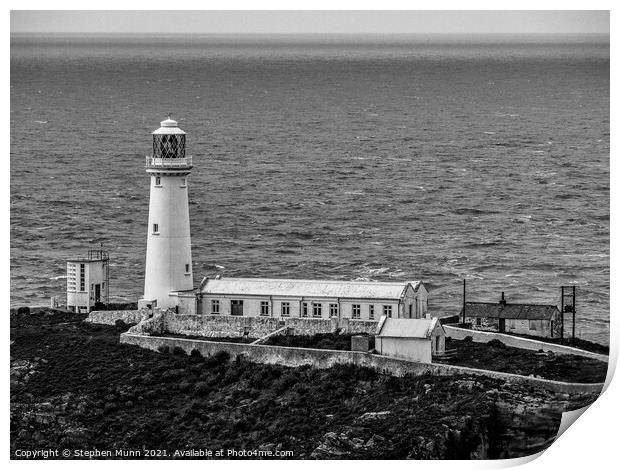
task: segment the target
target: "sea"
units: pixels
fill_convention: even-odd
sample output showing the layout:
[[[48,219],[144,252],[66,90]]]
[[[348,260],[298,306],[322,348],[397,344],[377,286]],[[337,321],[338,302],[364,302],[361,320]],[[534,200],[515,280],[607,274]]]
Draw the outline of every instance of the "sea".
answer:
[[[214,275],[383,281],[423,280],[430,290],[429,309],[435,316],[457,315],[462,305],[462,281],[467,280],[467,300],[497,302],[504,291],[507,301],[560,304],[560,287],[576,285],[576,336],[609,344],[610,276],[610,52],[608,36],[251,36],[199,35],[146,36],[12,35],[10,58],[10,252],[11,306],[48,305],[50,296],[65,297],[67,260],[103,246],[111,254],[110,291],[113,301],[137,301],[143,290],[149,187],[143,158],[151,152],[151,133],[169,113],[187,133],[188,154],[195,160],[189,186],[194,282]]]

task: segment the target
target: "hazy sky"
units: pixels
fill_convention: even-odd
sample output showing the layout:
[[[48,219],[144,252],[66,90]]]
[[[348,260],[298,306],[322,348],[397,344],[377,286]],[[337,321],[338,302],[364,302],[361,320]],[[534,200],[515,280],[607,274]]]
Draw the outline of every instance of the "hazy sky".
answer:
[[[490,33],[609,33],[609,11],[603,11],[17,11],[11,11],[11,32],[92,33],[286,33]]]

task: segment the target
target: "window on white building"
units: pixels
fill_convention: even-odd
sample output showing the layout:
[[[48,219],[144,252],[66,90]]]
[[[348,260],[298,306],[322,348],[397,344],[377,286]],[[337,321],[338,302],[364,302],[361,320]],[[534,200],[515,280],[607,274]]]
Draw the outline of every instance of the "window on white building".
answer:
[[[218,300],[211,300],[211,314],[219,314],[220,312],[220,301]]]
[[[289,316],[290,314],[290,303],[288,302],[282,302],[281,305],[281,316]]]
[[[369,318],[370,320],[374,320],[374,305],[369,305]]]
[[[352,317],[353,319],[357,319],[361,318],[361,305],[359,304],[353,304],[352,307]]]
[[[338,315],[338,304],[329,304],[329,313],[330,317],[337,317]]]
[[[268,316],[269,314],[269,302],[267,301],[261,301],[260,304],[260,315],[263,316]]]
[[[303,302],[302,305],[302,317],[308,317],[308,304],[307,302]]]
[[[392,306],[390,305],[383,305],[383,315],[388,316],[386,317],[391,318],[392,316]]]
[[[185,273],[189,274],[190,272],[190,264],[185,264]]]
[[[476,318],[476,326],[481,326],[482,324],[482,319],[480,318]]]
[[[84,292],[85,290],[85,264],[81,263],[83,264],[80,264],[80,291]]]
[[[159,228],[158,224],[154,223],[152,229],[153,227],[153,232],[154,234],[158,234],[159,232]]]
[[[161,178],[158,176],[156,176],[155,179],[155,184],[156,186],[160,186],[161,184]]]
[[[240,316],[244,315],[243,314],[243,300],[231,300],[231,315]]]
[[[533,331],[537,330],[537,321],[535,320],[529,320],[529,330],[533,330]]]
[[[322,304],[314,304],[312,305],[313,309],[313,317],[321,317],[322,315]]]

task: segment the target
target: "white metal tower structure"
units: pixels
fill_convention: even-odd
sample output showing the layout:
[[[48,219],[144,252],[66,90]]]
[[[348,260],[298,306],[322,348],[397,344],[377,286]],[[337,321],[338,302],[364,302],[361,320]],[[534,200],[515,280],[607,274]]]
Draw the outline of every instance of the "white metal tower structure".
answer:
[[[186,133],[179,128],[177,122],[169,118],[161,122],[161,127],[153,132],[153,154],[146,157],[146,171],[150,177],[150,196],[145,273],[144,297],[139,302],[139,307],[147,307],[172,308],[178,305],[179,293],[193,290],[193,283],[187,177],[192,170],[192,156],[186,156]]]

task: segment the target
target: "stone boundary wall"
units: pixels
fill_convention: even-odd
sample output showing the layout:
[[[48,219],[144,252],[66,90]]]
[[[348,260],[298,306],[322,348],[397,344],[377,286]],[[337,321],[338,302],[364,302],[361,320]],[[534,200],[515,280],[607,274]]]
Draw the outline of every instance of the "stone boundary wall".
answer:
[[[370,321],[342,319],[288,318],[231,316],[227,315],[186,315],[170,313],[164,313],[164,331],[176,334],[210,337],[236,337],[243,336],[245,331],[248,330],[248,336],[255,338],[260,338],[286,326],[294,331],[290,334],[301,335],[313,335],[317,333],[331,333],[339,329],[346,333],[363,333],[374,334],[378,322]]]
[[[148,310],[120,310],[116,311],[91,311],[87,318],[83,321],[93,323],[110,325],[114,325],[117,320],[122,320],[129,325],[134,325],[139,323],[144,318],[148,318],[150,311]]]
[[[297,367],[304,365],[309,365],[319,368],[328,368],[338,364],[349,364],[371,368],[379,372],[397,376],[408,374],[420,375],[427,374],[448,376],[465,374],[490,377],[524,385],[540,387],[557,392],[568,393],[582,393],[601,392],[605,384],[589,384],[560,382],[493,371],[441,364],[425,364],[368,353],[353,351],[340,351],[231,343],[163,337],[146,336],[127,332],[121,335],[120,342],[156,351],[161,347],[168,346],[171,350],[175,347],[180,347],[189,355],[194,348],[206,357],[221,351],[228,352],[233,358],[239,355],[244,356],[251,362]]]
[[[474,342],[481,342],[485,343],[495,339],[499,340],[507,346],[537,351],[542,349],[544,351],[550,351],[559,354],[570,354],[598,360],[604,362],[609,362],[609,356],[592,352],[576,348],[525,338],[493,332],[487,332],[467,329],[447,325],[443,325],[447,337],[450,337],[454,339],[461,340],[470,335]]]

